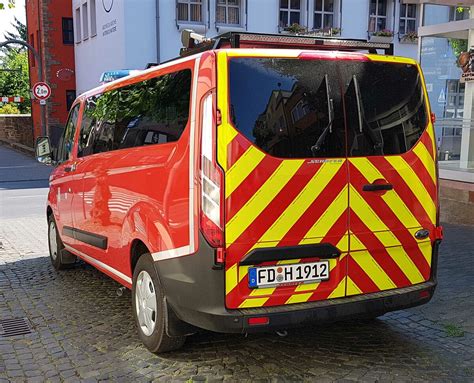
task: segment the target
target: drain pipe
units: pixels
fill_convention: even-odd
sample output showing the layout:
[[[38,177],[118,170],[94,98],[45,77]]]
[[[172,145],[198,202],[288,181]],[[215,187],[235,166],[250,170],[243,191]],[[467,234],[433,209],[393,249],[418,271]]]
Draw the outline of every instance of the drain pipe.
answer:
[[[159,0],[156,0],[156,60],[157,64],[160,64],[161,60],[160,59],[160,27],[159,4]]]

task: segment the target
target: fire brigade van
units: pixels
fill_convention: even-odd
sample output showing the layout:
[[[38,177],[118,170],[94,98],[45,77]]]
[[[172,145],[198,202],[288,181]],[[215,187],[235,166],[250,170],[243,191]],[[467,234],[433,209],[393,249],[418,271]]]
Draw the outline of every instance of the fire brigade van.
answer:
[[[245,333],[277,330],[359,317],[373,318],[391,311],[428,303],[435,291],[438,248],[443,233],[438,222],[438,193],[437,164],[433,122],[422,72],[413,59],[392,56],[392,45],[306,36],[268,35],[231,32],[209,40],[186,30],[182,57],[101,86],[77,97],[57,149],[53,151],[47,136],[37,139],[37,159],[54,165],[46,211],[51,262],[57,270],[71,267],[78,257],[131,290],[133,313],[141,340],[151,352],[159,353],[182,347],[186,337],[201,328],[223,333]]]

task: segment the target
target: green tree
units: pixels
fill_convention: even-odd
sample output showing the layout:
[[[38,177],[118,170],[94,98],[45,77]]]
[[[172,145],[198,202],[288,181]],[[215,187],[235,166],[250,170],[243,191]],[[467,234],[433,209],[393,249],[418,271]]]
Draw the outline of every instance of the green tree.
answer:
[[[11,51],[0,59],[0,96],[20,96],[24,98],[24,101],[20,104],[18,106],[21,113],[30,113],[31,108],[29,84],[28,56],[26,51]]]
[[[4,40],[11,40],[13,39],[18,40],[27,41],[27,30],[26,25],[19,20],[15,17],[13,22],[11,24],[15,30],[14,32],[8,32],[8,31],[4,33]],[[6,53],[10,52],[13,50],[24,50],[27,48],[23,46],[11,44],[6,46],[2,47],[1,52]]]

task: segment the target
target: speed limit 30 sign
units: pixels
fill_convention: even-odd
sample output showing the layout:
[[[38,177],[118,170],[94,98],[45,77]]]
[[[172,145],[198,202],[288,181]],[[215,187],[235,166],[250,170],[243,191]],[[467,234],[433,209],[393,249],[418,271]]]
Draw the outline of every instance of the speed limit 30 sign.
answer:
[[[33,89],[33,94],[35,98],[41,101],[48,99],[51,95],[51,89],[49,85],[47,83],[43,82],[38,82],[34,84]]]

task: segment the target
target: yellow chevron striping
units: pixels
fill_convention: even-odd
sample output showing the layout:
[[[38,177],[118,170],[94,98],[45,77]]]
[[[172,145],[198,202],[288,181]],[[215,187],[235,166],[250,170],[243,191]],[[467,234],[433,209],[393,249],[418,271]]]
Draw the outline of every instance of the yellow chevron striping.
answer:
[[[268,205],[288,182],[301,166],[305,160],[292,160],[290,161],[283,161],[270,177],[253,195],[239,211],[229,221],[226,225],[226,237],[227,245],[230,246],[248,227]]]
[[[311,297],[313,293],[311,292],[309,293],[295,294],[291,295],[287,301],[284,303],[287,304],[300,303],[305,302]]]
[[[265,298],[259,298],[245,299],[239,306],[239,308],[245,308],[260,307],[264,305],[265,303],[269,298],[267,297]]]
[[[429,174],[431,178],[435,184],[436,186],[436,175],[435,164],[428,150],[424,144],[420,141],[414,148],[413,151],[423,164]]]
[[[304,244],[313,243],[315,237],[323,238],[328,232],[343,213],[347,211],[348,189],[346,185],[326,210],[319,218],[316,222],[309,230],[299,244]]]
[[[265,154],[253,146],[250,146],[234,164],[230,167],[226,173],[225,195],[226,199],[245,179],[258,165],[265,157]]]
[[[431,141],[433,150],[432,148],[434,158],[436,158],[437,149],[436,146],[436,142],[434,132],[434,128],[432,124],[430,123],[427,128],[427,132],[430,138],[430,143]]]
[[[328,184],[333,178],[337,172],[341,167],[343,163],[324,163],[308,183],[280,216],[262,236],[259,240],[259,242],[263,242],[277,240],[281,240],[295,224],[311,205],[325,189]]]
[[[230,293],[237,285],[238,283],[237,268],[237,264],[233,264],[225,273],[226,283],[226,295]]]
[[[399,267],[412,284],[423,282],[424,278],[412,260],[401,246],[393,247],[386,248],[386,250],[390,256]]]
[[[217,61],[218,73],[220,74],[217,79],[218,84],[217,89],[217,97],[218,109],[220,110],[223,124],[217,128],[217,139],[218,143],[217,158],[218,162],[225,172],[227,170],[228,152],[228,146],[238,133],[228,122],[229,121],[228,112],[228,87],[227,64],[227,53],[222,51],[217,53]]]
[[[434,224],[436,220],[436,207],[434,203],[426,189],[414,171],[406,162],[402,157],[398,156],[387,156],[386,159],[393,167],[403,179],[413,192],[420,203],[424,209],[433,224]],[[391,194],[390,192],[385,195]]]
[[[328,299],[342,297],[345,295],[346,285],[346,277],[344,277],[338,285],[332,292],[328,297]]]
[[[402,223],[407,227],[412,227],[421,226],[395,190],[390,190],[381,197],[388,205],[394,214],[399,217]],[[383,175],[380,172],[367,158],[355,158],[350,161],[367,179],[371,183],[377,179],[384,179]],[[350,202],[352,208],[353,196],[351,193]],[[355,188],[351,187],[351,192],[352,190],[358,193]],[[389,156],[388,155],[387,159],[394,158]],[[382,230],[373,230],[377,232]],[[364,220],[365,224],[368,221]],[[368,205],[365,201],[364,204]]]
[[[375,284],[380,290],[386,290],[398,287],[396,285],[386,273],[382,267],[375,260],[368,251],[360,251],[358,252],[351,253],[351,257],[353,258],[367,275]]]
[[[350,246],[351,252],[356,251],[365,250],[366,248],[366,246],[354,235],[352,231],[350,231]]]
[[[354,283],[350,277],[347,277],[347,296],[356,295],[362,294],[362,290]]]
[[[431,266],[432,254],[432,247],[430,242],[428,241],[424,242],[418,243],[418,246],[424,257],[429,265]]]
[[[399,241],[391,231],[385,231],[381,232],[376,232],[374,233],[375,235],[383,245],[385,247],[399,246],[401,245]]]
[[[369,204],[365,202],[365,201],[356,189],[350,184],[350,205],[351,209],[367,226],[372,232],[379,232],[389,230],[385,224],[373,210]]]

